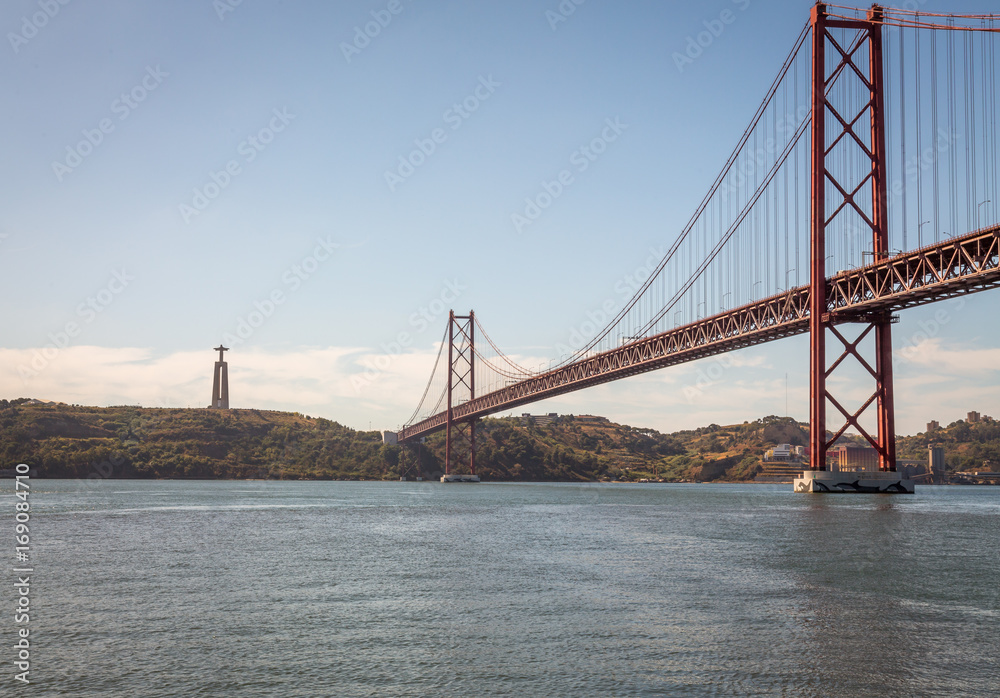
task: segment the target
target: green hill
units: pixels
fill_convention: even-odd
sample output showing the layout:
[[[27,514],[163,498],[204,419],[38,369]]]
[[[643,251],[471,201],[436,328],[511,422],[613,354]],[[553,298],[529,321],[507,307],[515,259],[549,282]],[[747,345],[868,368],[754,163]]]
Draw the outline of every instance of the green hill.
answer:
[[[406,447],[384,445],[378,432],[357,431],[329,420],[292,413],[252,410],[166,409],[123,406],[100,408],[19,400],[0,400],[0,453],[5,469],[24,461],[45,477],[329,479],[397,479],[400,475],[433,477],[444,470],[444,433],[432,434],[424,443]],[[762,452],[778,443],[807,444],[808,427],[787,418],[771,417],[729,426],[712,425],[668,434],[614,423],[602,417],[566,415],[551,419],[491,418],[482,420],[477,431],[477,472],[488,481],[688,480],[748,480],[757,473]],[[959,422],[933,434],[899,438],[900,457],[924,459],[928,441],[945,444],[949,470],[961,470],[989,459],[1000,463],[1000,425],[994,422],[970,425]]]
[[[805,432],[791,421],[772,418],[736,426],[723,427],[716,425],[669,434],[614,423],[600,417],[584,416],[561,416],[547,424],[522,423],[516,418],[484,420],[477,455],[477,470],[490,479],[624,479],[628,480],[649,479],[679,480],[751,479],[756,472],[761,453],[776,442],[783,440],[803,441]],[[435,434],[426,445],[436,456],[441,450],[443,437]]]
[[[957,421],[944,428],[911,436],[900,437],[897,442],[898,457],[926,460],[928,444],[941,445],[944,449],[947,470],[952,472],[959,471],[989,469],[1000,470],[1000,422],[990,420],[972,424],[962,421]],[[984,468],[986,462],[991,464]]]
[[[253,410],[169,409],[129,407],[87,407],[48,404],[29,405],[0,401],[0,454],[5,464],[26,463],[38,469],[40,476],[77,478],[92,475],[134,478],[263,478],[285,479],[330,478],[367,479],[389,477],[397,465],[398,449],[384,447],[377,432],[358,432],[328,420],[289,413]]]

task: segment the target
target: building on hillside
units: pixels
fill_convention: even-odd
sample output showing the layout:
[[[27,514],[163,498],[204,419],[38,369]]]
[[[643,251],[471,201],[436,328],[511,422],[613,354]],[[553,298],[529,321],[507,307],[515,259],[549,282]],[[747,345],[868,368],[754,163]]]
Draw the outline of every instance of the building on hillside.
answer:
[[[940,424],[937,420],[933,420],[928,422],[926,428],[926,432],[930,432],[938,430],[940,428]]]
[[[980,413],[975,411],[970,411],[967,416],[967,422],[970,424],[979,423],[981,419]]]
[[[583,423],[600,423],[604,424],[611,423],[609,419],[605,417],[592,415],[578,415],[574,417],[575,421]],[[526,412],[524,416],[531,417]]]
[[[764,457],[765,462],[780,461],[788,461],[790,457],[790,445],[786,444],[778,444],[773,448],[766,451]]]
[[[794,446],[790,444],[779,444],[765,452],[764,457],[765,462],[779,462],[799,460],[804,456],[804,448],[801,446]]]
[[[529,413],[521,413],[520,422],[523,425],[533,424],[537,426],[544,426],[552,423],[558,419],[558,413],[549,413],[545,415],[532,415]]]
[[[382,436],[383,444],[392,445],[398,445],[398,433],[391,431],[383,431]]]

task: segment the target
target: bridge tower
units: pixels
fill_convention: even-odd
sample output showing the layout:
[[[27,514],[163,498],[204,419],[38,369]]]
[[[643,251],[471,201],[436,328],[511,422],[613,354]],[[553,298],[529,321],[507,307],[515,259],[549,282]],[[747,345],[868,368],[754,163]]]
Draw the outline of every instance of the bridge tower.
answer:
[[[819,2],[812,8],[812,80],[810,334],[810,468],[814,471],[826,471],[827,448],[852,426],[877,450],[880,471],[896,471],[891,326],[895,319],[890,313],[859,313],[845,321],[860,324],[861,332],[852,340],[829,319],[827,300],[827,234],[838,215],[850,215],[851,225],[860,227],[872,240],[872,264],[889,258],[884,84],[882,51],[883,9],[874,4],[863,21],[828,17],[826,4]],[[874,382],[874,391],[856,412],[851,412],[827,387],[827,378],[847,360],[854,358]],[[857,105],[835,97],[837,81],[852,81],[868,98]],[[851,157],[862,163],[863,176],[858,180],[836,166],[837,158]],[[825,422],[828,403],[846,420],[828,439]],[[859,423],[861,416],[875,402],[877,414],[877,432],[873,435]],[[831,337],[844,348],[831,365],[827,363],[826,342]],[[868,336],[874,336],[874,359],[865,357],[859,347]],[[857,33],[857,39],[838,40],[832,30],[847,29]]]
[[[475,469],[475,431],[476,419],[459,421],[454,418],[454,408],[461,403],[475,398],[475,315],[471,309],[467,316],[456,316],[452,309],[449,318],[448,341],[448,372],[446,428],[445,471],[442,481],[477,480]],[[469,477],[456,471],[468,463]]]

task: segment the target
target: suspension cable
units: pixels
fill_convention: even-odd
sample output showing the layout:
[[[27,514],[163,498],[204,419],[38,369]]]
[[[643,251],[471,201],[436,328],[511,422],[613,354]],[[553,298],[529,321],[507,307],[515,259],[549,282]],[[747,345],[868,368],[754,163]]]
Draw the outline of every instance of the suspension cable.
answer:
[[[432,384],[438,368],[446,341],[448,330],[447,325],[439,345],[439,350],[431,376],[416,409],[409,419],[404,424],[405,427],[415,422]]]

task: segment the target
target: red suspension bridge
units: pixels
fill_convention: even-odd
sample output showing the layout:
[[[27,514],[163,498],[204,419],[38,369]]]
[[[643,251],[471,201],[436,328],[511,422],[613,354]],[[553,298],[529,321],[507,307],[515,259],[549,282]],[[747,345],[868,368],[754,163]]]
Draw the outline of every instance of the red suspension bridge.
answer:
[[[716,180],[660,263],[631,300],[587,345],[542,372],[525,369],[499,350],[474,315],[451,315],[432,375],[418,407],[397,436],[403,443],[446,430],[446,473],[475,469],[475,423],[482,417],[555,396],[658,369],[799,334],[810,334],[810,468],[825,471],[827,448],[853,428],[877,450],[881,471],[896,470],[891,328],[900,310],[1000,286],[1000,230],[995,212],[1000,200],[1000,150],[996,105],[998,16],[934,15],[872,6],[868,11],[818,2],[767,94]],[[856,405],[831,392],[830,375],[852,361],[873,386],[869,398]],[[837,415],[839,427],[827,430],[827,415]]]

